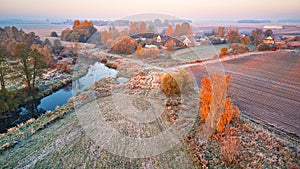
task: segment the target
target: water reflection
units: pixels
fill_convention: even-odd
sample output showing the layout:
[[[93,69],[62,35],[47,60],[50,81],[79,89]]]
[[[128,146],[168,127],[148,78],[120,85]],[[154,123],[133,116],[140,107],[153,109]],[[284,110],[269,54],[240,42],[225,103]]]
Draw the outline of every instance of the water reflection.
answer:
[[[58,106],[65,104],[71,97],[77,94],[77,92],[82,91],[86,89],[95,82],[105,77],[116,77],[118,71],[108,68],[104,64],[96,62],[94,65],[90,66],[86,75],[69,84],[61,89],[55,92],[50,95],[45,97],[40,100],[32,102],[22,107],[18,108],[18,110],[14,112],[10,112],[3,114],[0,118],[0,133],[5,132],[9,128],[26,121],[32,118],[36,118],[48,110],[52,111]],[[121,81],[125,82],[127,80],[121,78]]]

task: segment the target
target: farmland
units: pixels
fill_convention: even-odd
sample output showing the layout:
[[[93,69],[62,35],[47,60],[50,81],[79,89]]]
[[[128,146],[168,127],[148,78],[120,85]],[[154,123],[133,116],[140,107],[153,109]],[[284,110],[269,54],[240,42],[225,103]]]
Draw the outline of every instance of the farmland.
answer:
[[[299,123],[300,125],[300,87],[300,59],[299,54],[282,52],[275,52],[273,53],[252,55],[252,56],[225,61],[223,64],[226,74],[230,74],[232,78],[232,83],[229,89],[230,95],[236,104],[244,114],[261,122],[275,127],[276,128],[295,135],[298,137],[300,136]],[[194,66],[190,68],[197,79],[202,79],[202,77],[206,72],[205,68],[201,66]]]

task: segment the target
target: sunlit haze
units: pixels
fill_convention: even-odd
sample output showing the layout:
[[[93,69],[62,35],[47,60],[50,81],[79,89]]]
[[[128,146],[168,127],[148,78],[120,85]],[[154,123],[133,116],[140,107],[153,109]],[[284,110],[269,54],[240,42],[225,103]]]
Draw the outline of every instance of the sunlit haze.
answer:
[[[47,0],[43,1],[39,0],[0,0],[0,16],[2,17],[50,17],[73,18],[90,18],[111,19],[122,18],[126,16],[141,13],[160,13],[172,15],[182,18],[199,19],[238,19],[242,18],[265,19],[277,19],[290,18],[299,19],[300,0],[251,0],[229,0],[225,1],[221,0],[191,0],[187,1],[179,0],[166,1],[158,0],[145,1],[131,0],[87,0],[83,1],[75,0]]]

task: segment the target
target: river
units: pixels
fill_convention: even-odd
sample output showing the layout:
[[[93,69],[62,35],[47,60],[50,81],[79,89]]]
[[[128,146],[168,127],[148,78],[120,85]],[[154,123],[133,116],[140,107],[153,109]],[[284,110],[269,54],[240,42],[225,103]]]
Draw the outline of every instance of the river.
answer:
[[[33,102],[19,108],[14,112],[9,112],[5,114],[5,118],[0,119],[0,133],[6,132],[7,129],[21,123],[26,121],[31,118],[36,118],[47,111],[53,111],[57,106],[61,106],[67,103],[69,99],[73,96],[75,96],[77,92],[82,91],[86,89],[94,83],[94,82],[106,77],[111,77],[115,78],[118,72],[117,70],[108,68],[104,64],[96,62],[95,64],[90,66],[86,75],[70,83],[59,90],[45,97],[40,100]],[[121,83],[129,80],[121,77],[116,79]]]

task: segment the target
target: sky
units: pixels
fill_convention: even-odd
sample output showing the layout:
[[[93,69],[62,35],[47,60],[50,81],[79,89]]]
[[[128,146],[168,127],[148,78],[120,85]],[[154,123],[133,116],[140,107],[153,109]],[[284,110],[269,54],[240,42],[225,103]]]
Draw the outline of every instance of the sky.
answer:
[[[175,16],[179,18],[198,19],[284,19],[288,18],[295,19],[300,19],[300,0],[0,0],[0,18],[13,17],[43,17],[47,18],[51,17],[72,18],[114,19],[121,19],[127,16],[144,13],[160,13]]]

